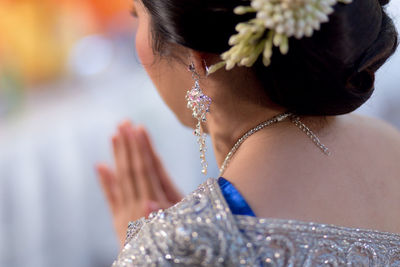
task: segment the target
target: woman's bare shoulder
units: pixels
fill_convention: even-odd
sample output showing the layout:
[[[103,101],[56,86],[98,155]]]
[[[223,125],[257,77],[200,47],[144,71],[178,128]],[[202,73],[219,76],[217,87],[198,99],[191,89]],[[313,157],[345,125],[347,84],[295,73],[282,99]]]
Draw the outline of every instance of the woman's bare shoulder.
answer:
[[[379,177],[386,177],[385,181],[392,181],[398,186],[400,186],[399,174],[400,172],[400,166],[398,163],[400,160],[400,130],[384,120],[363,115],[355,114],[349,114],[342,117],[341,128],[345,134],[340,134],[340,142],[341,148],[348,156],[352,156],[360,164],[359,168],[370,169],[370,174],[375,174],[380,173]],[[365,165],[365,162],[373,162],[374,164]]]
[[[363,140],[370,141],[377,141],[370,145],[377,145],[381,144],[385,146],[389,144],[394,150],[398,150],[400,154],[400,130],[393,125],[388,122],[378,118],[368,116],[354,113],[343,116],[342,120],[344,123],[345,127],[349,127],[353,132]]]

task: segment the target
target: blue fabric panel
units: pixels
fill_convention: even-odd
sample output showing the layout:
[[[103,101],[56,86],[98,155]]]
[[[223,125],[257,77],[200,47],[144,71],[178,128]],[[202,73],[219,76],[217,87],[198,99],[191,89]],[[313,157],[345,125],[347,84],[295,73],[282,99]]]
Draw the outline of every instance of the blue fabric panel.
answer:
[[[255,214],[237,189],[234,186],[234,185],[224,178],[220,177],[218,180],[218,183],[221,189],[223,195],[233,214],[238,215],[244,215],[251,216],[255,217]]]

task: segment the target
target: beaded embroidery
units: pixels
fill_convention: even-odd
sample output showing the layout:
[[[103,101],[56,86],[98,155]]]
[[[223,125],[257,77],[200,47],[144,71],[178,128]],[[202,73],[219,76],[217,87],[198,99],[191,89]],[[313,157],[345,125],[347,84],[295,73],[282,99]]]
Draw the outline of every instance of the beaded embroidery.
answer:
[[[113,265],[114,267],[121,266],[283,266],[293,267],[298,266],[308,267],[321,266],[382,266],[391,267],[400,266],[400,235],[391,233],[314,223],[309,223],[291,220],[269,219],[232,214],[221,193],[216,179],[210,178],[195,191],[180,202],[167,210],[154,213],[147,219],[142,219],[135,223],[130,224],[126,245]]]

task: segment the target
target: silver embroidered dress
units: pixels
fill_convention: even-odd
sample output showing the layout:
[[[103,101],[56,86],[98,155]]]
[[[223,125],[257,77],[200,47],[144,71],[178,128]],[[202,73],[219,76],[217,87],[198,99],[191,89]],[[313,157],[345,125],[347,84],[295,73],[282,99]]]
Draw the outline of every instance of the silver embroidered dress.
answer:
[[[186,197],[180,202],[167,210],[154,213],[147,219],[143,218],[130,224],[126,244],[113,266],[271,266],[300,266],[304,267],[319,266],[371,266],[400,267],[400,235],[382,232],[314,223],[309,223],[290,220],[268,219],[233,214],[223,196],[216,179],[210,178],[195,191]]]

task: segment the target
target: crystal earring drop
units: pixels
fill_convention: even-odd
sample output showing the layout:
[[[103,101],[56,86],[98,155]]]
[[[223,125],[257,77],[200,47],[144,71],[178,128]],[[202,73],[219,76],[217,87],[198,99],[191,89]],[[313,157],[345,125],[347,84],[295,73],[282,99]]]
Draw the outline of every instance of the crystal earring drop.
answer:
[[[200,77],[196,71],[195,67],[193,63],[191,63],[188,68],[191,73],[195,83],[193,87],[187,93],[186,98],[187,102],[187,106],[192,112],[193,117],[198,121],[195,129],[194,134],[197,138],[197,142],[199,145],[201,164],[202,168],[202,172],[205,176],[207,173],[207,162],[205,157],[206,147],[206,135],[203,131],[202,127],[202,123],[206,121],[206,114],[210,112],[210,106],[212,101],[210,97],[204,94],[200,86],[199,81]]]

